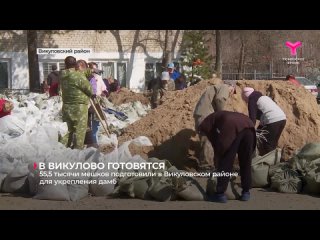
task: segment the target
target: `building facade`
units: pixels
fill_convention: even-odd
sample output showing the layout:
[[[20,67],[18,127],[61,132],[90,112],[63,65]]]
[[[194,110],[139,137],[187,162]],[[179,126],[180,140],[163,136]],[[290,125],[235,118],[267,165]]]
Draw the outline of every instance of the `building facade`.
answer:
[[[143,91],[150,80],[162,71],[161,62],[163,54],[163,49],[165,45],[165,30],[57,30],[53,30],[47,31],[39,30],[37,33],[37,48],[50,48],[57,49],[61,48],[80,49],[91,49],[90,53],[81,53],[72,55],[78,59],[83,59],[89,62],[93,61],[97,63],[99,68],[103,70],[103,79],[111,76],[119,80],[121,86],[126,87],[134,91]],[[29,70],[28,61],[27,30],[7,30],[5,31],[0,31],[0,89],[29,89]],[[52,65],[56,65],[59,71],[64,69],[64,58],[70,54],[63,54],[38,54],[40,78],[40,84],[44,80],[51,71]],[[179,55],[179,48],[181,41],[182,31],[178,30],[170,30],[170,41],[174,50],[174,61],[178,63]]]

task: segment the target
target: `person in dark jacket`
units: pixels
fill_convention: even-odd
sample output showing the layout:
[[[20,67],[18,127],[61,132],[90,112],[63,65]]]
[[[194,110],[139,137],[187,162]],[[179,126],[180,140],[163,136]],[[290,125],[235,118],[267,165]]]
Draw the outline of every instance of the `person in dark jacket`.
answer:
[[[214,166],[213,160],[214,152],[210,143],[207,137],[199,131],[198,132],[198,127],[205,118],[212,113],[217,111],[224,110],[224,106],[231,95],[236,93],[236,88],[235,81],[229,81],[225,80],[223,84],[216,84],[212,86],[207,87],[205,91],[202,95],[195,107],[194,111],[193,116],[195,120],[195,131],[199,134],[201,149],[199,157],[198,167],[198,171],[211,171]]]
[[[183,75],[178,71],[175,68],[174,63],[169,63],[167,66],[167,72],[169,73],[170,77],[171,80],[174,81],[175,85],[175,90],[182,90],[186,88],[187,88],[186,80],[184,75]]]
[[[282,109],[268,96],[263,96],[261,92],[255,90],[249,87],[245,87],[242,92],[242,97],[248,105],[249,118],[251,119],[254,125],[256,125],[256,120],[260,120],[257,132],[261,133],[263,137],[259,138],[258,142],[258,146],[259,155],[263,156],[264,155],[272,151],[277,147],[279,139],[284,128],[286,124],[286,116]]]
[[[50,97],[52,96],[56,96],[58,95],[59,79],[59,71],[57,71],[57,67],[56,65],[52,65],[52,72],[48,75],[47,80],[45,83],[45,85],[47,85],[49,89],[49,93]]]
[[[109,93],[114,92],[119,92],[121,87],[120,86],[119,81],[116,79],[115,79],[111,76],[108,78],[103,79],[104,82],[106,86],[107,90]]]
[[[217,164],[217,171],[221,174],[226,173],[231,173],[236,155],[237,153],[240,167],[241,183],[243,191],[240,200],[244,201],[248,201],[250,197],[251,179],[251,163],[253,154],[256,144],[256,135],[254,126],[249,117],[241,113],[225,111],[219,111],[211,114],[206,117],[199,126],[199,130],[205,133],[211,143],[214,150],[215,163]],[[216,192],[213,201],[226,203],[227,199],[224,193],[226,191],[229,181],[230,175],[228,174],[227,175],[218,177]]]

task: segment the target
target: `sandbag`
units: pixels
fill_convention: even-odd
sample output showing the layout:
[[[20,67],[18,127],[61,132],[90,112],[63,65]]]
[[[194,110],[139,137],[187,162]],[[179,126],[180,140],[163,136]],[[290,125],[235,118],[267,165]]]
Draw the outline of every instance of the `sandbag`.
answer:
[[[88,196],[89,186],[88,184],[72,184],[67,186],[71,202],[72,201],[77,201],[82,199]]]
[[[289,169],[284,169],[286,170],[275,172],[275,173],[271,178],[271,188],[272,188],[279,192],[286,193],[298,193],[301,191],[302,187],[302,183],[301,179],[299,175],[296,171]]]
[[[30,172],[28,175],[28,177],[29,191],[30,194],[33,195],[37,194],[39,186],[40,180],[39,174],[37,174]]]
[[[320,158],[320,143],[308,143],[301,149],[297,155],[300,158],[304,158],[308,160],[312,160],[318,158]]]
[[[306,184],[303,190],[307,193],[315,194],[319,194],[320,192],[320,173],[318,169],[314,169],[310,171],[303,177],[303,178],[306,183]]]
[[[5,173],[7,174],[14,170],[14,166],[19,162],[17,160],[13,158],[8,154],[0,148],[0,173]]]
[[[283,170],[291,169],[291,167],[289,163],[287,162],[282,162],[275,165],[271,166],[270,165],[268,176],[269,174],[269,179],[274,176],[275,173],[285,171]]]
[[[70,201],[70,198],[67,186],[66,184],[56,184],[56,186],[54,180],[67,180],[67,177],[56,177],[53,173],[54,172],[60,172],[58,171],[54,171],[52,170],[52,176],[46,176],[40,177],[40,181],[34,181],[35,186],[34,184],[33,188],[38,191],[36,191],[36,195],[32,198],[38,199],[49,200]],[[46,184],[42,185],[39,184],[41,180],[50,180],[53,182],[50,184]],[[51,155],[50,154],[46,160],[52,160],[52,162],[56,162],[53,160],[55,160],[54,156]],[[31,169],[31,165],[29,163],[29,168],[30,172],[35,174],[36,176],[36,171]],[[44,171],[48,171],[47,167],[46,169],[41,170]],[[59,154],[56,157],[61,159]],[[31,173],[29,177],[32,177]]]
[[[119,180],[118,185],[114,190],[113,194],[114,198],[116,196],[124,195],[128,196],[132,198],[146,199],[150,199],[150,197],[148,193],[149,186],[148,182],[149,178],[147,177],[124,177]]]
[[[117,197],[122,195],[123,194],[132,198],[136,197],[135,196],[134,191],[133,178],[130,179],[126,178],[121,178],[118,183],[118,186],[114,189],[113,194],[112,192],[113,197]]]
[[[281,156],[281,150],[280,148],[276,148],[276,149],[262,156],[256,155],[252,160],[252,165],[258,164],[263,162],[271,166],[272,165],[274,165],[280,162]]]
[[[10,135],[3,133],[0,132],[0,145],[3,145],[7,143],[12,137]]]
[[[7,134],[11,136],[15,137],[19,136],[24,133],[25,127],[25,123],[13,115],[8,115],[1,118],[0,119],[0,132]]]
[[[29,188],[27,180],[28,175],[29,171],[27,167],[28,166],[17,166],[13,171],[9,173],[5,179],[3,184],[2,191],[8,193],[27,193],[29,192]]]
[[[252,187],[266,187],[270,184],[268,176],[270,166],[274,165],[280,162],[281,154],[281,153],[280,149],[276,149],[268,153],[263,156],[256,156],[256,157],[252,159],[251,171],[252,179]]]
[[[2,192],[2,186],[4,182],[5,177],[6,179],[7,174],[5,173],[0,173],[0,192]]]
[[[164,202],[166,201],[170,201],[172,196],[174,195],[174,193],[172,185],[170,184],[168,179],[158,177],[155,177],[151,178],[151,186],[149,187],[148,192],[152,198],[153,198],[158,201]]]
[[[320,158],[313,159],[313,161],[310,157],[310,159],[304,158],[300,158],[297,156],[295,156],[291,158],[289,162],[293,169],[295,170],[303,176],[304,176],[310,171],[312,171],[312,169],[320,167]]]
[[[230,200],[235,200],[240,198],[242,190],[242,188],[240,187],[234,182],[236,178],[231,178],[228,184],[227,190],[225,192],[226,197]],[[213,196],[216,191],[217,181],[217,177],[212,177],[207,180],[207,185],[206,192],[209,197]]]
[[[269,167],[271,167],[267,164],[262,162],[263,163],[261,163],[251,166],[252,184],[251,186],[254,188],[267,187],[269,184],[268,177]]]
[[[110,153],[106,155],[102,155],[101,153],[97,151],[91,158],[91,161],[97,163],[102,162],[106,168],[102,169],[97,169],[93,172],[95,175],[89,179],[92,180],[96,180],[96,184],[90,184],[89,189],[89,191],[92,195],[97,196],[107,196],[113,193],[116,182],[116,177],[110,175],[113,173],[115,173],[118,171],[114,169],[108,169],[107,167],[109,162],[117,162],[118,156],[118,152],[116,148],[115,150]],[[108,184],[99,184],[99,181],[108,181]],[[108,172],[110,176],[102,176],[101,174],[105,173]]]
[[[178,192],[177,195],[179,197],[185,200],[190,201],[202,201],[206,200],[206,195],[202,187],[194,180],[195,181],[190,181],[183,190]]]
[[[62,185],[60,184],[55,186],[54,184],[48,184],[46,185],[39,185],[39,188],[37,193],[33,198],[37,199],[48,200],[68,201],[70,201],[70,197],[67,185]]]
[[[89,187],[89,191],[92,195],[97,196],[107,196],[112,194],[114,190],[115,186],[117,182],[115,177],[111,176],[107,177],[101,176],[96,176],[98,177],[93,177],[89,179],[92,180],[96,180],[96,184],[90,184]],[[102,171],[104,170],[100,170],[96,172],[99,173],[107,172],[109,170]],[[107,182],[107,184],[99,184],[99,182]]]
[[[145,179],[141,179],[133,182],[134,197],[139,199],[143,199],[145,200],[150,199],[150,196],[148,192],[149,185],[148,184],[148,180],[146,177]]]
[[[134,101],[132,105],[133,107],[136,111],[139,117],[143,117],[148,114],[147,113],[147,112],[144,108],[140,101],[136,101],[135,103]]]

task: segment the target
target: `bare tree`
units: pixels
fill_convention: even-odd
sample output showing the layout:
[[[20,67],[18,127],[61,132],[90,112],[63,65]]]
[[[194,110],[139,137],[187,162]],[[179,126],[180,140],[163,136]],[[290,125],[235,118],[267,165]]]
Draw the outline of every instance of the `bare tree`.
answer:
[[[40,82],[39,65],[37,51],[37,41],[38,43],[37,35],[37,31],[35,30],[27,30],[27,39],[28,53],[29,73],[29,80],[30,90],[31,92],[35,92],[40,90]]]
[[[216,56],[215,71],[217,75],[217,77],[221,78],[222,76],[222,53],[221,36],[221,30],[215,30],[216,40]]]
[[[243,37],[240,38],[241,40],[240,53],[238,69],[238,79],[240,79],[240,80],[244,78],[243,73],[244,73],[245,57],[245,42]]]
[[[163,68],[166,68],[167,64],[171,62],[172,62],[173,56],[172,45],[173,47],[173,30],[165,30],[165,41],[163,55],[162,64]]]
[[[124,53],[121,39],[120,34],[120,30],[110,30],[111,34],[115,37],[117,43],[118,51],[120,59],[121,60],[123,60],[124,56]]]

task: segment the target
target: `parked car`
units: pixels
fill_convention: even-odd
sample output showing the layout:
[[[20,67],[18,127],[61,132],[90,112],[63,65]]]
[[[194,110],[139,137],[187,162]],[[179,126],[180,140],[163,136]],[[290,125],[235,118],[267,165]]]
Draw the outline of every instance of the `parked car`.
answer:
[[[316,97],[318,96],[318,89],[316,85],[310,80],[304,77],[295,77],[296,80],[300,82],[299,83],[305,87],[309,92]]]

